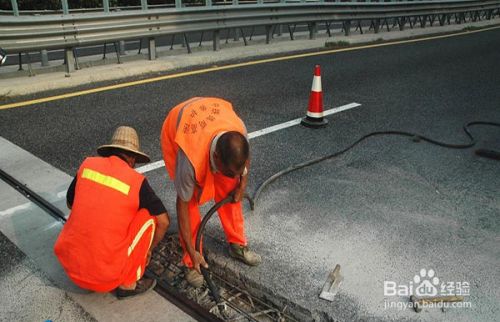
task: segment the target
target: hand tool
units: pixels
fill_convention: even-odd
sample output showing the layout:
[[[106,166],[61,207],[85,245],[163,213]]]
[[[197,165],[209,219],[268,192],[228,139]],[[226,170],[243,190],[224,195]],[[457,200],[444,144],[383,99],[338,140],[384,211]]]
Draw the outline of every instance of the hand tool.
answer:
[[[319,296],[322,299],[330,301],[333,301],[334,297],[338,291],[339,287],[343,280],[343,276],[340,273],[340,268],[341,268],[339,264],[337,264],[333,271],[330,273],[327,279]]]

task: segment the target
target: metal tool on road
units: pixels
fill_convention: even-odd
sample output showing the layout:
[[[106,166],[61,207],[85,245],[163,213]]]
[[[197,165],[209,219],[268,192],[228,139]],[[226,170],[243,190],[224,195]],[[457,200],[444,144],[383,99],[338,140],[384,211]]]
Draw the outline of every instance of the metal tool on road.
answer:
[[[422,307],[425,305],[433,303],[455,302],[461,302],[465,299],[464,298],[463,296],[446,296],[426,297],[420,298],[414,295],[410,296],[410,302],[412,302],[414,310],[418,313],[422,311]]]
[[[324,285],[320,295],[318,296],[322,299],[330,301],[333,301],[335,296],[336,295],[343,280],[343,277],[340,273],[340,268],[341,268],[339,264],[337,264],[333,271],[330,273]]]

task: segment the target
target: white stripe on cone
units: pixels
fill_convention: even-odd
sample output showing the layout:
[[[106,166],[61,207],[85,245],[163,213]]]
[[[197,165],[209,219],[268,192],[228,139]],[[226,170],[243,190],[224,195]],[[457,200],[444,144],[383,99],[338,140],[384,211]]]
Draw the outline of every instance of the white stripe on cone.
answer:
[[[313,118],[322,118],[323,116],[323,112],[315,112],[307,111],[306,115]]]
[[[321,80],[321,76],[313,76],[313,81],[311,91],[316,92],[321,92],[322,90]]]

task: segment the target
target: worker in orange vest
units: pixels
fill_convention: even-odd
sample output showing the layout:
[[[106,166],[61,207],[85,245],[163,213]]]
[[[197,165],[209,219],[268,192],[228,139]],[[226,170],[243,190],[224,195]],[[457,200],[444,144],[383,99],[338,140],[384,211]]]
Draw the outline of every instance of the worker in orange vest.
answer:
[[[230,255],[249,265],[256,266],[261,262],[261,257],[247,247],[247,242],[244,232],[244,225],[241,202],[247,183],[249,163],[249,145],[244,124],[233,110],[231,103],[218,98],[195,97],[176,106],[169,113],[163,125],[161,135],[161,144],[163,156],[168,173],[174,184],[177,193],[176,206],[179,225],[179,237],[184,252],[183,261],[188,268],[186,279],[192,286],[199,287],[204,283],[199,266],[209,267],[201,254],[195,251],[195,239],[201,221],[199,206],[212,199],[218,202],[234,191],[233,202],[221,207],[218,212],[229,246]]]
[[[67,203],[71,213],[55,244],[54,251],[64,269],[72,281],[82,288],[100,292],[108,292],[114,290],[119,299],[144,293],[154,287],[157,281],[142,276],[151,257],[152,249],[162,240],[169,225],[169,217],[163,204],[153,191],[145,177],[133,169],[136,163],[145,163],[150,161],[149,157],[140,150],[138,135],[132,127],[120,126],[114,133],[111,144],[101,146],[96,150],[100,156],[85,158],[67,192]]]

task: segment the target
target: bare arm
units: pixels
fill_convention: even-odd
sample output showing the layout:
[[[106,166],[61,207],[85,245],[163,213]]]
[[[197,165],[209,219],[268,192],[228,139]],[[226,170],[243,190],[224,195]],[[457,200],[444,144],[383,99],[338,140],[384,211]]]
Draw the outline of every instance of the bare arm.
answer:
[[[188,202],[184,201],[178,196],[177,197],[176,204],[178,220],[179,229],[179,233],[185,243],[186,250],[190,257],[193,263],[193,268],[201,274],[200,265],[208,269],[208,265],[202,255],[198,252],[196,252],[195,247],[192,242],[191,231],[191,227],[189,218],[188,207]]]
[[[165,234],[170,224],[170,220],[167,212],[161,214],[156,216],[157,220],[157,226],[154,235],[152,243],[151,249],[154,249],[164,237]]]
[[[170,222],[170,220],[168,215],[166,212],[156,216],[157,220],[157,226],[154,233],[153,240],[151,246],[148,251],[146,265],[150,265],[149,264],[152,254],[153,249],[155,248],[164,237],[165,234],[169,226]]]
[[[243,199],[244,193],[245,193],[248,181],[248,174],[250,166],[250,162],[251,161],[247,160],[245,168],[245,172],[240,176],[240,181],[238,186],[236,187],[235,192],[233,199],[233,202],[239,202]]]

